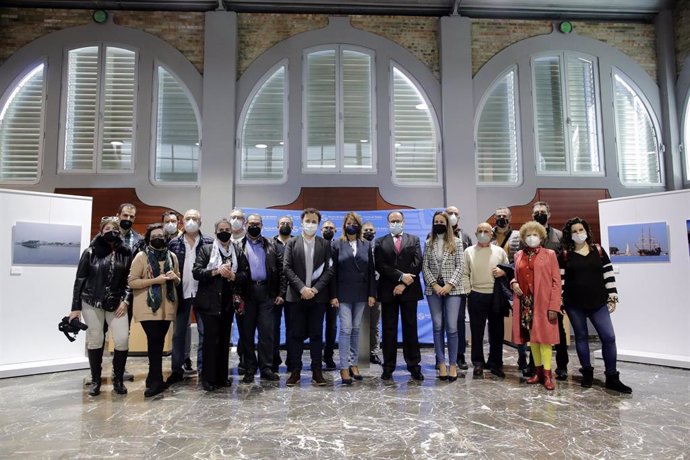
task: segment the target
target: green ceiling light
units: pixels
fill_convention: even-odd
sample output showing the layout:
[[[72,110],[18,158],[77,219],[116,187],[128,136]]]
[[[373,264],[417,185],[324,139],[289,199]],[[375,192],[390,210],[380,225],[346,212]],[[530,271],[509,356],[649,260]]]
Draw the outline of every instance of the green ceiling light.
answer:
[[[560,22],[558,27],[560,32],[566,34],[571,33],[573,29],[573,24],[569,21],[563,21],[561,22]]]
[[[92,15],[92,19],[98,24],[102,24],[106,22],[108,18],[108,13],[104,10],[95,10]]]

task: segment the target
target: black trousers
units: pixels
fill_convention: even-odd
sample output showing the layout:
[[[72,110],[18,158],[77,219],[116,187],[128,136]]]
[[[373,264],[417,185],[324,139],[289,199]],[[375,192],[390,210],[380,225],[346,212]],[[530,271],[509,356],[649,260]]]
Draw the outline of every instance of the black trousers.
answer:
[[[170,325],[170,321],[164,320],[152,320],[148,321],[141,321],[141,325],[147,337],[147,353],[149,364],[149,371],[146,380],[146,387],[148,388],[154,385],[163,383],[162,364],[162,359],[165,337]]]
[[[335,344],[337,337],[337,321],[339,313],[338,309],[330,307],[330,305],[326,307],[325,320],[325,339],[323,357],[324,360],[333,360]]]
[[[210,315],[203,312],[200,314],[204,328],[203,357],[202,379],[210,384],[219,386],[224,384],[228,380],[229,362],[229,346],[234,310],[232,309],[231,302],[223,302],[224,307],[221,311],[221,315]]]
[[[275,298],[269,298],[267,286],[253,284],[248,288],[252,290],[251,300],[245,300],[245,308],[240,333],[240,339],[243,345],[243,362],[248,374],[253,374],[258,370],[272,369],[274,336],[273,323],[273,310]],[[256,353],[255,338],[258,329],[258,362]]]
[[[238,353],[239,361],[238,368],[246,368],[244,361],[244,346],[242,338],[242,332],[243,327],[244,315],[240,315],[235,312],[234,314],[236,325],[238,332],[238,341],[236,345],[237,355]],[[229,337],[229,344],[231,341],[231,334]]]
[[[473,291],[469,294],[467,303],[470,320],[471,340],[471,358],[473,365],[485,365],[483,348],[484,330],[488,320],[489,346],[489,358],[486,362],[486,367],[492,367],[501,368],[503,364],[502,356],[503,352],[504,324],[504,317],[502,313],[493,311],[493,294],[486,294]]]
[[[563,321],[563,315],[558,314],[559,339],[559,343],[555,345],[557,369],[566,369],[569,363],[568,348],[566,338],[566,332],[564,328]]]
[[[394,371],[396,366],[397,356],[398,316],[400,315],[402,324],[403,354],[407,367],[410,372],[421,369],[420,365],[421,357],[417,328],[417,301],[401,301],[396,297],[393,302],[381,302],[382,334],[382,343],[383,365],[384,370]]]
[[[273,348],[273,358],[272,362],[275,369],[282,363],[280,355],[280,337],[281,319],[284,311],[285,325],[285,344],[287,350],[288,339],[287,332],[290,328],[289,323],[289,303],[284,303],[281,305],[273,305],[273,335],[274,339]],[[286,356],[286,364],[288,372],[292,369],[290,362]]]
[[[302,370],[302,357],[304,341],[308,338],[310,351],[311,363],[311,370],[322,369],[323,328],[324,318],[326,307],[326,303],[317,303],[312,300],[290,303],[288,310],[289,317],[287,335],[288,339],[288,354],[287,358],[292,371]]]

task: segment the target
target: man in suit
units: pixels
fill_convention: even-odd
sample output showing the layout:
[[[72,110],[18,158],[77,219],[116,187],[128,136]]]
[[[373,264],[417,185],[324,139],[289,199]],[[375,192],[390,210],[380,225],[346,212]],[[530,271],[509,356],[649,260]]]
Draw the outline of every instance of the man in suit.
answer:
[[[333,266],[330,243],[316,234],[321,218],[320,212],[313,208],[307,208],[301,213],[302,233],[286,243],[284,258],[284,272],[288,285],[286,300],[290,305],[288,309],[290,317],[287,334],[288,340],[288,360],[293,368],[286,382],[287,386],[293,386],[299,383],[302,364],[302,351],[305,338],[309,338],[312,375],[312,382],[320,386],[327,384],[322,372],[322,355],[324,316],[329,300],[329,286],[333,273]]]
[[[419,381],[424,379],[420,366],[421,356],[417,330],[417,303],[423,296],[419,275],[423,261],[419,237],[404,232],[404,217],[401,211],[392,211],[388,215],[389,234],[377,239],[375,243],[375,266],[380,275],[378,286],[378,296],[382,306],[382,325],[383,371],[381,379],[390,380],[396,367],[397,347],[398,313],[402,320],[403,352],[405,361],[413,379]]]

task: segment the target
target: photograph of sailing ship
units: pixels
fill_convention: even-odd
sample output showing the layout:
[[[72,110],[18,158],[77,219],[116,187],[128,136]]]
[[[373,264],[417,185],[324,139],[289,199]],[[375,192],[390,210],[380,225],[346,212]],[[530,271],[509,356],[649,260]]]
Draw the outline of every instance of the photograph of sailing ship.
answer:
[[[666,222],[649,223],[613,226],[608,228],[610,258],[613,263],[635,263],[658,262],[666,262],[670,261],[668,231]]]
[[[17,222],[13,228],[12,265],[54,265],[77,266],[80,258],[81,226],[26,222]]]

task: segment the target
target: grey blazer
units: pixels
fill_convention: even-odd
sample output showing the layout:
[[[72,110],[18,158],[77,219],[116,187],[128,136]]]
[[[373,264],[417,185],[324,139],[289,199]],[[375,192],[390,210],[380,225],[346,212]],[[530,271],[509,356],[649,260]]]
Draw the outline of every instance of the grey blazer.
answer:
[[[286,243],[285,248],[283,269],[288,285],[286,301],[291,302],[298,302],[302,301],[300,291],[305,287],[306,271],[304,244],[302,235],[293,238]],[[329,285],[334,272],[332,259],[330,242],[319,236],[315,236],[313,270],[316,271],[323,265],[323,269],[317,278],[312,278],[312,287],[318,291],[316,296],[311,301],[318,303],[329,303]]]

